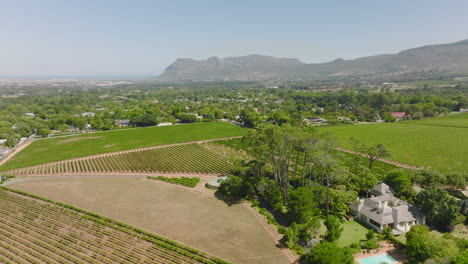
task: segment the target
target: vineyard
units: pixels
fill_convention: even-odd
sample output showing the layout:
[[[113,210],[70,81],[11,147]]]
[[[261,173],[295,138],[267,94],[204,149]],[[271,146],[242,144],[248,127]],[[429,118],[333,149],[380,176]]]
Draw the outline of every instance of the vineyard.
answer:
[[[0,263],[96,263],[196,263],[215,264],[228,263],[190,248],[186,247],[169,240],[119,222],[67,205],[17,191],[1,188],[0,193]]]
[[[142,173],[165,172],[187,172],[210,173],[227,173],[237,168],[225,158],[207,149],[200,144],[193,143],[191,144],[183,144],[171,146],[131,151],[123,153],[104,155],[46,164],[10,171],[16,175],[38,175],[61,174],[98,173]]]

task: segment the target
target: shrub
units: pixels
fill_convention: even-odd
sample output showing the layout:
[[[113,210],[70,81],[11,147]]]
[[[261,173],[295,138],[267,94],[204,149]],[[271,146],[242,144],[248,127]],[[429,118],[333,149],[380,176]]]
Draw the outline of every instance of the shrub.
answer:
[[[182,185],[184,186],[193,188],[197,186],[197,185],[200,181],[200,178],[194,177],[190,178],[186,177],[168,178],[170,177],[158,176],[156,177],[148,176],[147,179],[156,180],[162,181],[174,184]]]

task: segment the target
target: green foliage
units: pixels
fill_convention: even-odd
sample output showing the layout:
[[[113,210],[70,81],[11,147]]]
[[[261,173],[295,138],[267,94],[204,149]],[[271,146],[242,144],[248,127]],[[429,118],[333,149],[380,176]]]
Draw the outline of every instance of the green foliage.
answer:
[[[420,170],[415,173],[413,181],[417,183],[426,188],[431,187],[438,187],[446,184],[447,182],[447,178],[442,174],[435,171],[427,170]]]
[[[313,248],[309,254],[301,257],[300,263],[307,264],[329,264],[333,263],[348,264],[354,264],[354,259],[351,250],[348,248],[339,248],[336,244],[332,243],[324,243],[320,243],[320,244]]]
[[[341,220],[334,216],[329,216],[327,220],[325,222],[325,226],[327,227],[327,231],[324,236],[324,240],[331,243],[337,242],[340,237],[342,232],[343,232],[343,227],[341,227]]]
[[[468,263],[468,249],[464,249],[466,250],[461,250],[457,255],[450,258],[449,263],[450,264],[464,264]]]
[[[435,237],[429,233],[429,230],[426,226],[418,225],[412,227],[410,231],[406,235],[407,240],[406,247],[406,252],[410,258],[417,261],[422,262],[430,258],[432,258],[438,261],[445,257],[457,255],[458,249],[454,241]]]
[[[240,113],[240,118],[243,122],[245,127],[252,128],[258,126],[261,122],[262,121],[260,116],[254,109],[250,108],[244,108]]]
[[[447,182],[448,184],[457,188],[461,190],[464,190],[467,185],[468,181],[468,173],[463,173],[459,172],[461,173],[453,173],[447,174],[446,179],[447,177]]]
[[[284,210],[284,202],[283,195],[280,188],[275,184],[274,180],[268,180],[264,191],[263,190],[263,195],[265,199],[266,199],[273,210],[279,212],[283,212]]]
[[[460,207],[455,199],[449,195],[446,191],[438,188],[429,188],[422,191],[417,195],[416,199],[416,203],[422,212],[426,213],[426,219],[427,223],[440,228],[445,228],[456,220],[458,216],[460,211]]]
[[[181,185],[193,188],[197,186],[197,185],[200,181],[200,178],[194,177],[191,178],[187,177],[170,177],[158,176],[156,177],[148,176],[147,179],[164,181],[165,182]]]
[[[130,121],[131,124],[138,127],[155,126],[159,124],[159,122],[156,116],[148,114],[145,115],[137,116],[131,118]]]
[[[230,199],[240,199],[245,198],[248,194],[252,192],[252,188],[250,184],[250,183],[243,181],[245,180],[241,177],[233,175],[229,175],[228,178],[221,183],[216,193]]]
[[[195,123],[197,120],[197,116],[193,114],[184,113],[184,114],[179,115],[179,117],[178,117],[182,123]]]
[[[309,188],[305,187],[299,187],[290,193],[289,201],[288,206],[289,210],[289,214],[293,222],[304,223],[308,221],[314,214],[314,210],[317,207],[314,198],[313,192]]]
[[[388,227],[386,227],[381,231],[383,231],[383,235],[385,239],[389,240],[394,239],[394,235],[392,233],[392,228],[391,228],[387,226]]]
[[[373,240],[376,236],[376,235],[373,229],[369,229],[367,233],[366,234],[366,239],[369,240]]]
[[[392,187],[395,192],[395,195],[406,199],[414,197],[416,193],[412,187],[411,181],[412,177],[412,175],[406,171],[401,169],[400,169],[389,171],[386,177],[385,182],[386,183],[391,187]]]

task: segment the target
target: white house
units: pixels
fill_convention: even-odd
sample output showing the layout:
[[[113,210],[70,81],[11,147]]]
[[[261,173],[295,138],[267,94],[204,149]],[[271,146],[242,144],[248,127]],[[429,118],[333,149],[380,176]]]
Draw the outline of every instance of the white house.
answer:
[[[390,187],[384,183],[378,183],[372,191],[372,194],[377,196],[369,198],[363,198],[350,206],[351,212],[359,219],[363,220],[375,229],[380,232],[385,228],[388,227],[392,228],[392,233],[396,235],[406,232],[408,232],[413,225],[421,224],[425,224],[425,215],[415,206],[394,196]]]
[[[462,109],[464,108],[460,108],[460,111],[458,112],[465,113],[463,112],[468,112],[468,108]]]

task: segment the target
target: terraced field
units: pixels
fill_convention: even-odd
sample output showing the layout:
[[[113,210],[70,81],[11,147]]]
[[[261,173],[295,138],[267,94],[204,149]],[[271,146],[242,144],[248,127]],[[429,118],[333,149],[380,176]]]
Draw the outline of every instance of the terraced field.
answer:
[[[76,158],[81,157],[147,147],[171,144],[238,136],[244,136],[249,130],[227,122],[210,122],[208,123],[200,123],[168,126],[164,127],[153,127],[111,131],[92,133],[88,133],[76,136],[61,137],[36,140],[4,164],[0,166],[0,171],[8,170]]]
[[[228,159],[207,149],[203,145],[196,143],[190,144],[183,144],[139,150],[129,151],[122,153],[103,155],[86,158],[82,158],[13,170],[10,172],[18,176],[25,175],[83,174],[94,173],[144,173],[167,172],[187,172],[210,173],[228,173],[237,167],[230,163]]]
[[[36,197],[28,196],[24,193],[1,188],[0,193],[0,263],[92,263],[96,264],[107,263],[190,263],[194,264],[201,263],[209,264],[228,263],[193,249],[178,244],[169,240],[95,214],[84,211],[80,209]]]

